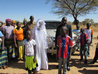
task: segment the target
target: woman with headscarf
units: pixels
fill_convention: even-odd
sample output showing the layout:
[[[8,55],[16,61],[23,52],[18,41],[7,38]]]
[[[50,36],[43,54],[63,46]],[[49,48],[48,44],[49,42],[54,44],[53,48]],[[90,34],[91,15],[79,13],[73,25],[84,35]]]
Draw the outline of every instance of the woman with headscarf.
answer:
[[[36,45],[36,56],[38,64],[38,66],[36,70],[38,71],[42,69],[43,69],[47,70],[48,68],[48,63],[47,54],[47,50],[46,49],[48,48],[47,39],[47,35],[46,31],[45,22],[43,20],[39,19],[36,24],[32,32],[32,38],[35,39],[35,40],[37,44]]]
[[[15,28],[17,28],[15,20],[12,20],[11,23],[11,25]]]
[[[14,28],[15,27],[11,26],[11,19],[6,19],[6,26],[3,26],[3,32],[5,40],[5,46],[7,49],[8,62],[13,58],[15,58],[15,53],[14,40],[14,36],[13,32]]]

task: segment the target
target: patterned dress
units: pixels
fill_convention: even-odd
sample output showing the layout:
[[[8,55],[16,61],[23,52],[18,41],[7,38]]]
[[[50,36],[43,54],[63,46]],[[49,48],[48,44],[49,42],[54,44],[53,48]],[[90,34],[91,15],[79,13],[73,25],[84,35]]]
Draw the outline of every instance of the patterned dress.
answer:
[[[6,66],[8,61],[7,56],[7,49],[5,48],[2,52],[2,41],[1,43],[2,39],[0,38],[1,42],[0,40],[0,67],[5,66]],[[2,37],[3,35],[1,31],[0,32],[0,37]]]

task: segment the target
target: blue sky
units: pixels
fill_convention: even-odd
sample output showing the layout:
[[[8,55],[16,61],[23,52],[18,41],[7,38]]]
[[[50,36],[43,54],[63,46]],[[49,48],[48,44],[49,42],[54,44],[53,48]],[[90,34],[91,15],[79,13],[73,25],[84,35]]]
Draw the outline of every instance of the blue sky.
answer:
[[[58,20],[60,21],[61,19],[58,15],[54,14],[51,12],[52,8],[52,4],[50,1],[47,5],[46,2],[46,0],[0,0],[0,21],[3,21],[4,22],[6,18],[9,18],[13,20],[18,20],[22,22],[25,17],[29,22],[29,18],[31,15],[34,16],[34,21],[37,21],[37,19],[42,18],[40,19],[49,20]],[[85,15],[87,16],[80,16],[78,17],[79,21],[82,21],[87,18],[93,19],[94,21],[98,23],[97,19],[98,17],[98,11],[94,12],[96,13]],[[73,21],[73,17],[69,16],[67,16],[68,20],[69,21]]]

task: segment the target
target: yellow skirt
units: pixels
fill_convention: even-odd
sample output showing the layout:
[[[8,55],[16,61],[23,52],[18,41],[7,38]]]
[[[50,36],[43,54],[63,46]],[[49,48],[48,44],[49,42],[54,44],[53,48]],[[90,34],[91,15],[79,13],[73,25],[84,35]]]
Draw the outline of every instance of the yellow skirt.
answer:
[[[25,68],[29,70],[33,70],[36,69],[37,65],[37,61],[35,62],[33,62],[34,56],[26,56],[25,54]]]

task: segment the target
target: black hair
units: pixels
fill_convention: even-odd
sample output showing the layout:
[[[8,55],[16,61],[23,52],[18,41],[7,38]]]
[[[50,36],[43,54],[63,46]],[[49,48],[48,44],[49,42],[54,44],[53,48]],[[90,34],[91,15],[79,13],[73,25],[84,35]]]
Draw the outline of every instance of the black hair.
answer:
[[[18,24],[21,22],[16,22],[17,27],[18,25]]]
[[[35,19],[34,18],[33,16],[30,16],[30,20],[31,18]]]
[[[81,29],[82,34],[85,30],[84,28],[81,28]]]
[[[68,18],[64,17],[61,19],[64,20],[64,18],[67,22],[67,19]]]
[[[91,26],[91,23],[87,23],[87,25]]]

